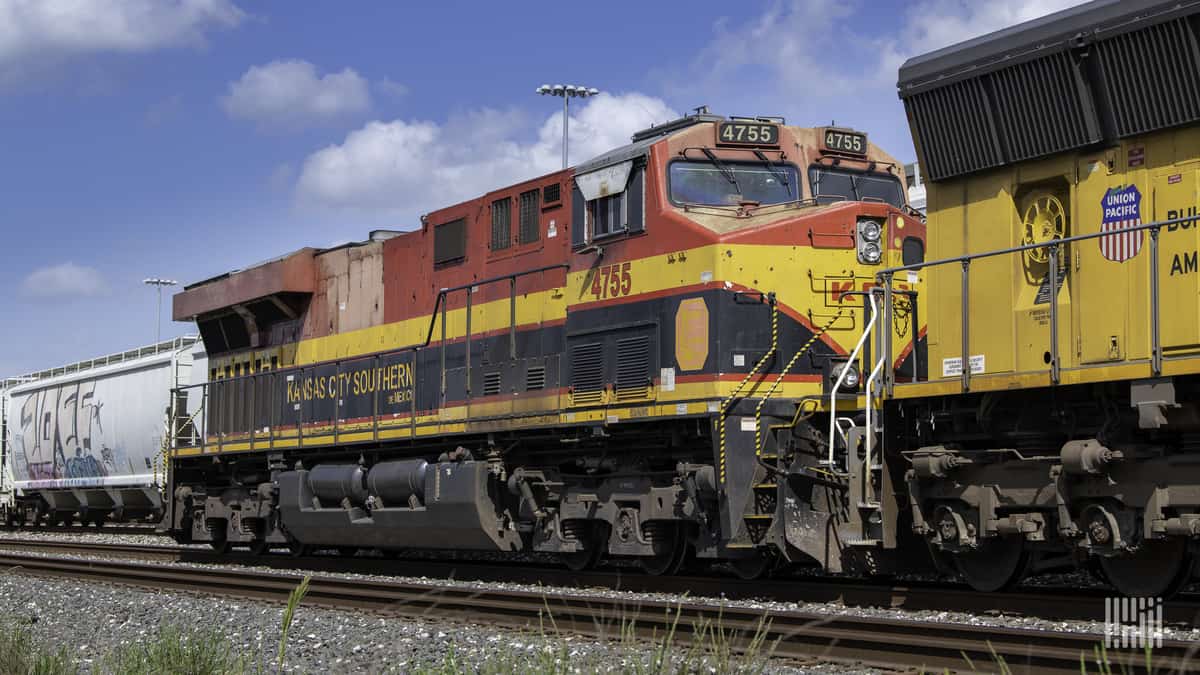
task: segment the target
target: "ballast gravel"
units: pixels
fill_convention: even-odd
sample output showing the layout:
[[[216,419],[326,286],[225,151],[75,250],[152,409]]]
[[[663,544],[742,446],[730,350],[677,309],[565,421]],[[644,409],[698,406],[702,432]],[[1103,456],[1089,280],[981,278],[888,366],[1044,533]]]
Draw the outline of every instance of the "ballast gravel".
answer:
[[[1091,621],[1067,620],[1049,620],[1036,617],[929,610],[913,610],[851,606],[835,602],[786,602],[770,600],[736,600],[664,593],[642,593],[595,588],[581,589],[506,582],[450,580],[435,578],[313,571],[314,575],[356,579],[384,580],[441,586],[449,585],[480,589],[499,589],[579,596],[598,596],[625,600],[635,607],[639,601],[680,602],[708,602],[712,604],[757,609],[767,612],[796,611],[835,616],[857,616],[924,621],[933,624],[946,623],[1096,634],[1102,641],[1105,627],[1102,615]],[[153,540],[156,545],[174,545],[170,538],[138,535],[39,533],[24,535],[30,538],[134,544],[140,544]],[[1059,575],[1045,575],[1029,579],[1025,585],[1033,587],[1041,585],[1088,586],[1097,583],[1087,575],[1080,573]],[[1200,641],[1200,625],[1186,626],[1163,626],[1162,636],[1166,639]],[[241,569],[271,569],[233,565],[178,562],[169,564],[195,567]],[[26,538],[9,532],[0,532],[0,538]],[[304,574],[305,570],[299,566],[290,572]],[[101,556],[69,556],[85,558]],[[764,590],[764,596],[769,596],[769,590]]]
[[[565,635],[541,634],[498,629],[487,625],[377,616],[301,605],[290,629],[283,671],[291,673],[403,673],[426,668],[443,673],[450,656],[459,672],[475,672],[498,659],[521,673],[523,663],[542,663],[545,653],[566,664],[570,673],[644,671],[653,654],[653,645],[638,646]],[[154,592],[96,583],[27,576],[11,571],[0,576],[0,606],[6,619],[31,623],[34,636],[52,650],[63,646],[83,672],[95,672],[105,654],[119,647],[153,640],[163,626],[212,630],[229,639],[233,653],[246,658],[249,672],[274,672],[283,609],[282,605],[178,592]],[[799,665],[767,661],[765,672],[798,673],[867,672],[837,664]]]

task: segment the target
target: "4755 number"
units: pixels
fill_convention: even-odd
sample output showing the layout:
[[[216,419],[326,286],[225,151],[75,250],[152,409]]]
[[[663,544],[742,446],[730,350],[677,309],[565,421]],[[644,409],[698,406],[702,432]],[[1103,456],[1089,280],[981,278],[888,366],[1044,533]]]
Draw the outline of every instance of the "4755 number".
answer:
[[[625,262],[600,267],[595,272],[592,279],[591,294],[598,299],[611,298],[629,295],[632,285],[631,262]]]

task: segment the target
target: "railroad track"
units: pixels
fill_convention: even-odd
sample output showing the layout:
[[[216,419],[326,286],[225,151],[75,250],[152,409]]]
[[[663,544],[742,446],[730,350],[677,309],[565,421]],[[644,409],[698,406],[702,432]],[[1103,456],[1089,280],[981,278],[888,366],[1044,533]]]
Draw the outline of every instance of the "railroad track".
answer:
[[[53,533],[78,535],[83,534],[141,535],[159,535],[154,524],[146,524],[144,525],[107,525],[100,527],[76,525],[72,526],[56,526],[42,525],[38,526],[26,525],[22,526],[0,525],[0,531],[20,533]]]
[[[0,552],[5,549],[174,562],[252,566],[287,571],[299,569],[333,573],[346,572],[363,574],[541,585],[564,588],[597,588],[638,593],[661,593],[733,600],[768,600],[780,602],[835,603],[847,606],[919,611],[949,611],[983,615],[1035,617],[1050,620],[1102,621],[1105,615],[1105,600],[1112,595],[1107,589],[1052,586],[986,594],[957,583],[931,581],[900,583],[822,576],[773,578],[767,581],[744,581],[723,576],[649,576],[634,568],[606,568],[585,572],[572,572],[554,564],[527,563],[519,565],[470,560],[386,559],[375,557],[343,557],[332,554],[294,558],[282,553],[258,557],[241,551],[221,556],[204,547],[113,544],[71,541],[0,539]],[[1200,594],[1184,593],[1164,604],[1164,621],[1172,625],[1200,625]]]
[[[1015,672],[1080,673],[1081,658],[1091,664],[1096,635],[848,616],[834,616],[794,611],[771,611],[693,601],[677,602],[643,599],[637,601],[594,594],[557,594],[408,582],[348,579],[314,575],[305,603],[346,610],[367,611],[389,615],[450,619],[540,629],[553,625],[557,631],[613,639],[626,629],[650,639],[659,639],[673,628],[677,639],[684,641],[700,626],[716,624],[737,635],[733,642],[744,645],[761,629],[770,642],[778,641],[773,653],[776,657],[808,661],[814,658],[874,666],[931,669],[997,669],[999,658]],[[0,553],[0,567],[21,569],[27,573],[159,589],[183,590],[283,602],[302,576],[274,571],[165,566],[142,562],[37,556],[4,551]],[[1156,670],[1184,672],[1195,668],[1197,644],[1168,640],[1152,654]],[[1108,652],[1108,665],[1115,671],[1145,664],[1143,652]]]

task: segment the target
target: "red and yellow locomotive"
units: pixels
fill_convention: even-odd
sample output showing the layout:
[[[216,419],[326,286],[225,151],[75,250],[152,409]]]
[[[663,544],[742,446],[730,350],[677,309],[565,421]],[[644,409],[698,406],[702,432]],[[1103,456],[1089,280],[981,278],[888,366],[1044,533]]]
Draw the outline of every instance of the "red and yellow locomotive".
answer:
[[[866,293],[879,268],[918,263],[924,256],[924,222],[907,208],[903,167],[853,129],[793,127],[773,118],[725,118],[702,112],[637,133],[629,144],[582,164],[426,214],[411,232],[376,232],[366,241],[324,250],[308,249],[190,286],[174,298],[174,317],[197,322],[209,353],[207,384],[177,391],[168,521],[176,538],[228,546],[393,550],[421,548],[559,553],[571,567],[587,567],[604,555],[636,558],[652,573],[672,573],[689,556],[729,562],[746,577],[761,574],[777,559],[821,564],[832,571],[872,564],[886,525],[852,498],[875,478],[858,453],[831,452],[864,408],[859,364],[872,346],[852,354],[876,314]],[[923,371],[921,328],[901,296],[893,319],[891,368],[904,377]]]

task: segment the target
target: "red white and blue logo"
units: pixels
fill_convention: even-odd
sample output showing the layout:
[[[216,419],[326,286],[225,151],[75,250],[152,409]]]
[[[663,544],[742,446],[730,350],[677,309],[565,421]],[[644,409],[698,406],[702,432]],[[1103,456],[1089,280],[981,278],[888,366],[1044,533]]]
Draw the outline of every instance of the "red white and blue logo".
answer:
[[[1130,185],[1124,188],[1113,188],[1108,190],[1102,199],[1103,217],[1100,230],[1105,234],[1099,238],[1099,244],[1102,255],[1110,261],[1123,262],[1137,255],[1143,244],[1144,234],[1143,230],[1130,230],[1141,224],[1140,210],[1141,194],[1135,185]]]

